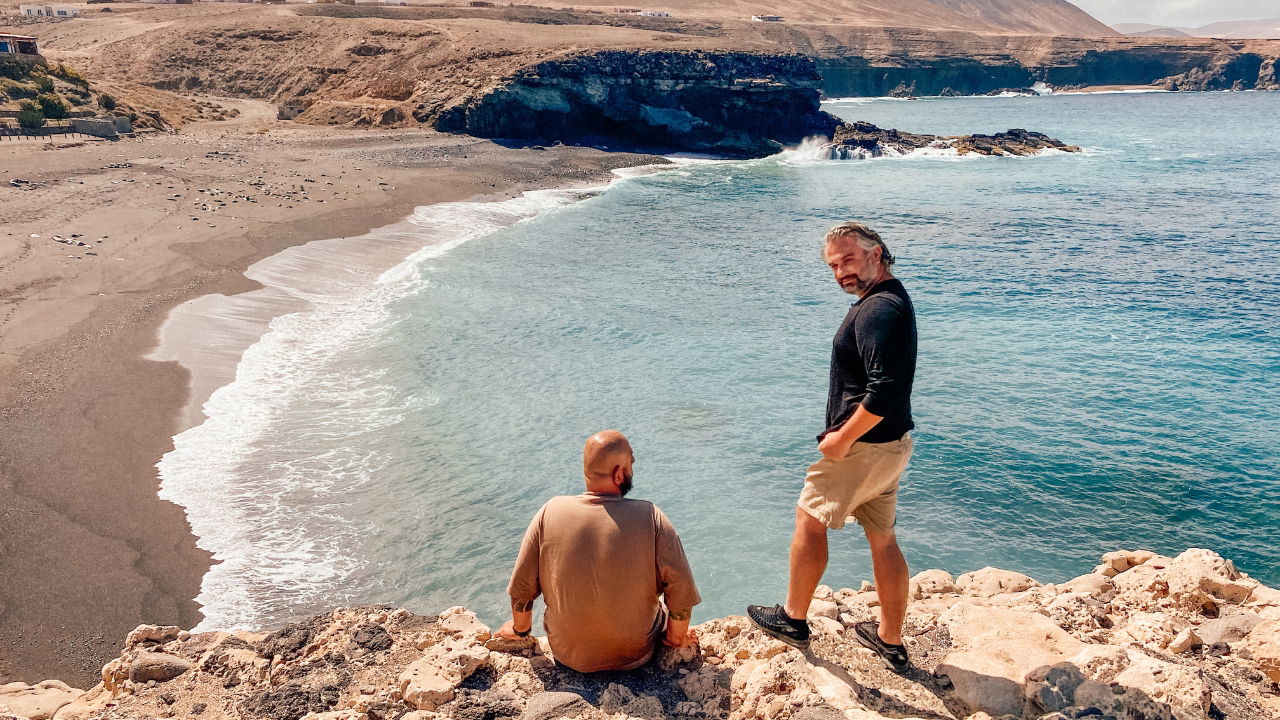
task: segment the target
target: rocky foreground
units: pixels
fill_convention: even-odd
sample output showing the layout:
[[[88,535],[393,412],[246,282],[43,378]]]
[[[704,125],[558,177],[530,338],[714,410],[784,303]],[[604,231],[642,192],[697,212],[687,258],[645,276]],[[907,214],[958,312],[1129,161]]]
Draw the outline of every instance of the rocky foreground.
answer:
[[[451,718],[547,720],[553,718],[788,718],[817,720],[895,718],[1184,720],[1194,718],[1257,720],[1280,718],[1280,590],[1262,585],[1213,552],[1193,548],[1172,559],[1141,550],[1108,553],[1093,572],[1058,585],[1043,585],[1020,573],[990,568],[953,577],[935,569],[912,578],[907,642],[917,669],[897,676],[845,634],[852,623],[875,616],[876,595],[866,583],[860,590],[819,588],[810,619],[816,637],[806,654],[764,636],[741,616],[714,620],[698,625],[699,646],[662,653],[651,665],[633,672],[584,675],[557,667],[544,640],[502,644],[470,611],[456,607],[430,618],[390,608],[343,608],[273,632],[189,633],[174,627],[141,626],[128,635],[122,655],[102,668],[102,683],[86,692],[52,681],[32,686],[17,683],[0,687],[0,719],[168,718],[306,720],[420,720]]]
[[[1080,148],[1060,141],[1038,132],[1016,129],[990,135],[979,134],[960,136],[942,136],[904,132],[894,129],[884,129],[867,122],[840,123],[833,132],[831,142],[820,146],[820,156],[825,159],[863,159],[888,155],[897,156],[924,149],[953,150],[959,155],[974,154],[992,156],[1001,155],[1020,156],[1033,155],[1046,150],[1056,150],[1066,152],[1079,152]]]

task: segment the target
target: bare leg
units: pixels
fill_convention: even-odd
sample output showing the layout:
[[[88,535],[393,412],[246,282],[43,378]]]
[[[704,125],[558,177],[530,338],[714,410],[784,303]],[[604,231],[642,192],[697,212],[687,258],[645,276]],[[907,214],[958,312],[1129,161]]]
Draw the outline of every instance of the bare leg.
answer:
[[[907,608],[909,585],[909,570],[893,531],[886,533],[877,532],[864,528],[871,550],[873,569],[880,606],[881,619],[879,626],[880,639],[889,644],[902,644],[901,631]]]
[[[827,527],[797,506],[795,529],[790,549],[790,581],[785,611],[792,619],[805,619],[814,592],[827,566],[828,558]]]

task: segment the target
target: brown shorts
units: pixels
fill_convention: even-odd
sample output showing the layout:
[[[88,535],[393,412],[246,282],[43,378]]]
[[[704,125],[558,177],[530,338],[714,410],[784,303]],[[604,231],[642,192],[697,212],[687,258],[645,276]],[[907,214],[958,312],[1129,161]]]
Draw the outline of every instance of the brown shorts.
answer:
[[[831,529],[841,529],[850,516],[868,530],[884,533],[892,531],[896,518],[896,503],[899,479],[911,456],[914,443],[909,433],[898,440],[885,443],[854,443],[846,457],[837,461],[824,457],[809,468],[798,504],[801,509]]]

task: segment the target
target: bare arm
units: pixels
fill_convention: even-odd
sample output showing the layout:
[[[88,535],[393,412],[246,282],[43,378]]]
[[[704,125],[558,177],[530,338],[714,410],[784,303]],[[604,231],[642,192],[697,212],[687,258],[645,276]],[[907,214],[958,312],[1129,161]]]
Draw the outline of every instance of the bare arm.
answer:
[[[505,623],[495,634],[498,637],[509,639],[526,636],[530,633],[532,628],[533,602],[517,600],[513,598],[511,602],[512,614],[513,619]]]
[[[852,416],[842,425],[838,429],[827,434],[819,444],[819,451],[826,457],[830,459],[840,459],[846,456],[855,442],[882,420],[882,416],[876,415],[867,410],[865,406],[859,405]]]
[[[697,641],[697,634],[689,628],[692,609],[683,610],[670,610],[668,620],[664,642],[667,646],[680,647],[689,645]]]

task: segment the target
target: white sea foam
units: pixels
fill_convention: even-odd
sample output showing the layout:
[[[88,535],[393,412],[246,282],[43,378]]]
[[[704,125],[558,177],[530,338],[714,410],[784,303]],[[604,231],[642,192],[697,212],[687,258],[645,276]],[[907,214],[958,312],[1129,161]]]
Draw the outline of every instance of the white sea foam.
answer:
[[[213,296],[192,301],[174,313],[152,358],[180,360],[194,371],[196,389],[217,383],[188,429],[174,437],[174,449],[160,460],[161,496],[184,507],[199,545],[213,554],[216,563],[206,575],[198,598],[205,616],[199,630],[260,626],[283,607],[305,607],[310,601],[343,602],[336,590],[368,561],[345,550],[370,530],[369,521],[349,517],[337,508],[391,460],[342,440],[354,433],[382,433],[430,397],[404,397],[382,379],[382,371],[342,359],[372,341],[392,318],[389,307],[424,283],[422,264],[464,243],[601,192],[597,189],[532,191],[506,201],[446,203],[419,208],[410,219],[357,238],[316,241],[257,262],[245,274],[265,285],[263,289],[231,298]],[[289,412],[294,436],[271,432],[278,418]],[[240,355],[233,374],[211,372],[230,355]],[[309,408],[313,416],[296,418],[300,407]]]

